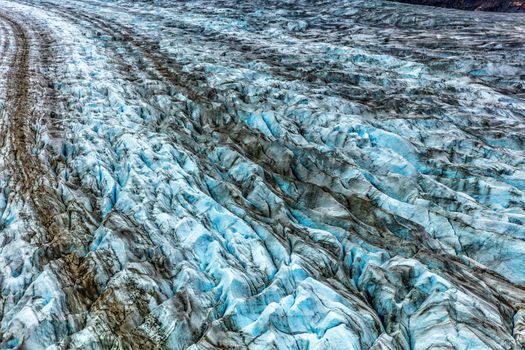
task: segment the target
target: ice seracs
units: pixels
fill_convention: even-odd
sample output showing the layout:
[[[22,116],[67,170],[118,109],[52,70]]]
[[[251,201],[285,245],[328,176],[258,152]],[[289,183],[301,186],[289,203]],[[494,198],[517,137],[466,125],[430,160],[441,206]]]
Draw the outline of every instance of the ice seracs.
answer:
[[[53,38],[48,69],[35,69],[33,81],[48,83],[29,87],[48,96],[47,112],[35,126],[34,154],[47,172],[45,179],[33,185],[54,194],[57,203],[29,198],[9,178],[9,167],[0,166],[0,225],[1,347],[16,349],[216,349],[427,349],[431,347],[467,349],[518,349],[524,345],[525,275],[523,101],[523,15],[470,13],[371,1],[297,3],[276,1],[262,3],[217,1],[176,2],[28,1],[0,1],[0,13],[24,27],[31,23]],[[36,47],[40,37],[28,28]]]

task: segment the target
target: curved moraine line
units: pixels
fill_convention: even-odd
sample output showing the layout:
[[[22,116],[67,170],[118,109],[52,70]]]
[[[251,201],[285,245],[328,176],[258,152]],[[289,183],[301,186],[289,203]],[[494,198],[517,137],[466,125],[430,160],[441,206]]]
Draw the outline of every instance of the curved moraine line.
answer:
[[[2,292],[1,347],[24,349],[426,349],[430,348],[517,349],[525,342],[525,230],[524,88],[519,76],[525,76],[524,23],[518,15],[491,15],[415,7],[378,1],[244,2],[229,1],[161,2],[45,1],[0,1],[1,67],[8,67],[1,131],[7,135],[1,149],[5,165],[0,171],[0,287]]]
[[[53,85],[52,75],[56,64],[56,43],[44,27],[27,13],[15,11],[8,4],[0,10],[0,22],[2,26],[2,66],[5,70],[2,85],[1,127],[0,192],[0,237],[2,276],[0,280],[2,291],[0,306],[2,325],[0,336],[3,348],[33,348],[33,344],[17,336],[32,333],[32,321],[20,321],[18,315],[33,311],[36,318],[41,320],[38,296],[33,293],[40,288],[66,289],[68,279],[75,276],[65,269],[63,260],[68,257],[67,244],[74,244],[74,233],[83,229],[82,223],[90,216],[74,201],[65,204],[60,193],[60,186],[53,173],[49,159],[45,157],[48,152],[47,138],[62,129],[52,119],[55,114],[51,110],[58,101]],[[78,301],[65,299],[61,313],[70,315],[75,308],[67,305]],[[71,216],[82,211],[82,220],[76,221],[77,227],[72,228]],[[53,319],[63,320],[54,310],[44,314]],[[49,273],[56,274],[56,280],[42,283]],[[50,337],[42,337],[43,341],[49,341]],[[59,332],[57,337],[51,339],[60,340]]]

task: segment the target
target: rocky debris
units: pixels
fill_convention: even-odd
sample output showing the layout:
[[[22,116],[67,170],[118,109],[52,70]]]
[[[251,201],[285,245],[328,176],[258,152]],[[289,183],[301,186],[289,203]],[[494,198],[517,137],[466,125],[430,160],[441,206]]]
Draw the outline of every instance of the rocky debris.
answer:
[[[447,0],[395,0],[397,1],[411,4],[426,5],[465,10],[486,11],[512,12],[519,11],[525,11],[525,1],[519,0]]]
[[[525,88],[525,29],[522,15],[455,11],[378,1],[245,2],[227,1],[8,1],[0,0],[0,132],[5,136],[0,143],[0,348],[5,349],[340,349],[519,349],[524,346],[525,264]]]

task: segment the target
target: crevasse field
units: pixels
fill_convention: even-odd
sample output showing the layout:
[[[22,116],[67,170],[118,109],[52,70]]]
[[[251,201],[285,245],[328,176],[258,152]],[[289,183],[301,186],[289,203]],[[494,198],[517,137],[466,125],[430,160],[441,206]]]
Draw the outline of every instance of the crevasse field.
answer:
[[[318,0],[76,1],[0,1],[0,349],[263,349],[332,350],[363,349],[521,349],[525,343],[525,14],[468,12],[366,0]]]

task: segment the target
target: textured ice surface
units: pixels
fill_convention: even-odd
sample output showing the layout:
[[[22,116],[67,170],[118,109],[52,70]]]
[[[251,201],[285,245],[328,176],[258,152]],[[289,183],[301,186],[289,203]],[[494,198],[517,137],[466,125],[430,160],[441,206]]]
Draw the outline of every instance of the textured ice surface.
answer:
[[[521,11],[525,11],[525,1],[521,0],[397,0],[397,1],[406,3],[426,5],[460,9],[464,10],[487,11],[516,12]]]
[[[12,141],[3,142],[0,169],[0,225],[1,347],[9,349],[216,349],[518,349],[525,345],[525,82],[525,19],[524,15],[471,13],[373,1],[152,1],[1,1],[3,43],[4,71],[13,55],[13,22],[26,29],[33,70],[29,94],[46,96],[45,113],[32,126],[31,153],[45,170],[30,187],[17,185],[8,163],[17,157]],[[44,61],[41,52],[48,46],[51,53]],[[49,34],[46,47],[39,32]],[[9,114],[3,114],[2,125],[8,125]]]

